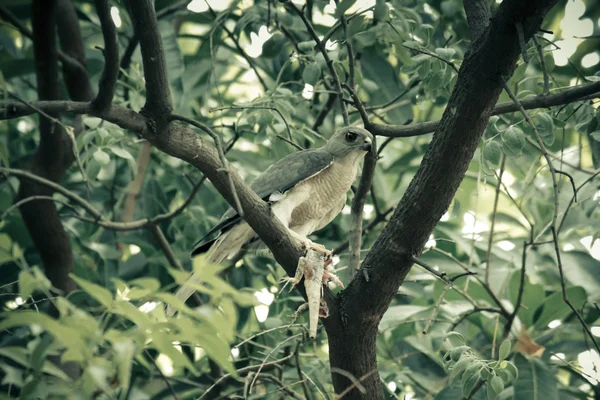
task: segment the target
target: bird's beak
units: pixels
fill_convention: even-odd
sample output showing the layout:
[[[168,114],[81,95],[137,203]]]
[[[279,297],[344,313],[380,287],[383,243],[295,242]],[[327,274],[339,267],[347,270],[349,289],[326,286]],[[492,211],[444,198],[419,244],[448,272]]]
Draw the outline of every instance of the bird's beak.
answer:
[[[372,148],[372,140],[369,138],[365,138],[365,139],[361,147],[361,149],[365,151],[370,152]]]

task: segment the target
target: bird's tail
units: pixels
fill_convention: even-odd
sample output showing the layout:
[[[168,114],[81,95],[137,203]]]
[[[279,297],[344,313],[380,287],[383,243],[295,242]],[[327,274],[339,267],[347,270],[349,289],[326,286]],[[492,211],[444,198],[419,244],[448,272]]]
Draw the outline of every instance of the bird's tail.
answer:
[[[231,229],[220,236],[213,244],[207,253],[206,261],[211,264],[221,264],[238,253],[244,245],[252,239],[255,234],[247,224],[244,222],[235,226]],[[190,283],[196,285],[200,284],[202,280],[200,275],[194,272],[183,285],[179,287],[175,295],[180,300],[184,302],[197,290],[185,283]],[[166,315],[170,318],[176,311],[174,308],[168,305],[166,309]]]

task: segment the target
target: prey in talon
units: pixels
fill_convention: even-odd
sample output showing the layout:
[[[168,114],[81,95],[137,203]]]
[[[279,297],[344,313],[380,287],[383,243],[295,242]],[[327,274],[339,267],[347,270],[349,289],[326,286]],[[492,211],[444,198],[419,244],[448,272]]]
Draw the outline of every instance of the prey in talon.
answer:
[[[319,148],[295,152],[288,155],[271,165],[251,183],[250,187],[258,196],[269,204],[271,212],[287,229],[292,238],[297,241],[310,253],[314,251],[326,258],[324,269],[332,264],[331,252],[321,245],[311,241],[308,236],[329,224],[341,211],[346,203],[347,193],[355,179],[360,162],[368,152],[372,151],[373,135],[366,130],[356,127],[346,127],[332,134],[326,144]],[[192,256],[207,252],[206,261],[212,264],[221,264],[234,257],[243,249],[251,249],[261,248],[262,244],[255,232],[237,213],[234,209],[228,209],[220,220],[196,245],[192,252]],[[193,285],[184,284],[176,292],[177,297],[184,301],[194,293]],[[324,278],[340,283],[328,268],[326,273],[317,274],[320,286]],[[197,284],[202,281],[198,275],[192,274],[187,282]],[[175,309],[167,308],[167,315],[172,315]]]
[[[341,281],[330,271],[326,270],[324,257],[318,252],[314,250],[309,250],[304,257],[300,257],[295,276],[283,279],[296,285],[304,278],[304,282],[309,312],[309,329],[310,337],[315,339],[319,317],[328,317],[328,312],[327,305],[322,297],[323,291],[323,284],[325,284],[331,279],[342,286]],[[303,304],[293,316],[297,317],[300,311],[307,306]]]

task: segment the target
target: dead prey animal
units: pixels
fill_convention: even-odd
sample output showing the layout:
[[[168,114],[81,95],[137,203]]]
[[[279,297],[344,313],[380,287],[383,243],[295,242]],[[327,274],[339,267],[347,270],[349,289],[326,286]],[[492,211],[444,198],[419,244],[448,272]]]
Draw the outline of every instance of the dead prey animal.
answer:
[[[326,267],[326,263],[322,253],[309,249],[304,257],[299,258],[297,269],[294,277],[287,277],[282,279],[290,283],[294,286],[298,284],[304,277],[304,284],[307,298],[307,302],[299,308],[295,315],[308,306],[309,314],[309,334],[311,338],[315,338],[316,334],[319,316],[325,318],[328,316],[328,309],[323,297],[323,284],[332,281],[339,286],[344,287],[342,283],[335,274],[330,264]]]

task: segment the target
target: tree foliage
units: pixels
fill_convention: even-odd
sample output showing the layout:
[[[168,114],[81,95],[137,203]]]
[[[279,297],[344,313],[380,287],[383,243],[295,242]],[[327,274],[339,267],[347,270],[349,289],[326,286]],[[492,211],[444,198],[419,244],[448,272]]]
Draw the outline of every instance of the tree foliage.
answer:
[[[8,397],[37,398],[281,398],[379,398],[384,394],[398,398],[548,399],[597,397],[600,274],[600,110],[600,63],[590,66],[581,60],[597,47],[600,6],[593,1],[577,1],[581,18],[594,21],[590,37],[582,39],[566,65],[555,63],[563,38],[571,39],[564,23],[576,2],[560,1],[545,14],[510,1],[376,1],[368,5],[356,0],[294,2],[253,0],[222,2],[156,0],[156,30],[144,14],[150,1],[56,0],[48,3],[49,36],[35,10],[43,1],[6,0],[0,7],[2,89],[0,135],[0,290],[3,310],[0,321],[1,389]],[[285,154],[323,145],[333,131],[347,124],[361,124],[378,136],[378,157],[366,161],[355,202],[351,194],[343,212],[312,239],[335,251],[340,276],[350,289],[333,288],[324,294],[333,311],[314,341],[308,339],[305,314],[291,315],[304,300],[296,291],[280,291],[280,279],[289,273],[297,252],[285,258],[270,245],[283,270],[270,255],[247,253],[221,267],[205,265],[202,257],[188,259],[191,246],[212,227],[238,194],[251,224],[267,212],[251,201],[235,174],[223,172],[217,148],[247,183]],[[484,48],[495,27],[507,14],[543,16],[542,32],[529,20],[512,24],[509,32],[522,56],[491,84],[477,80],[487,72],[464,68],[468,61],[495,51]],[[470,137],[478,149],[467,157],[469,143],[454,141],[437,154],[433,136],[477,129],[455,114],[461,97],[498,90],[497,108],[480,110],[488,124]],[[463,179],[448,207],[434,190],[450,180],[449,176],[422,176],[423,165],[438,162]],[[171,295],[192,269],[203,275],[198,295],[185,305]],[[433,189],[426,205],[399,203],[405,194],[427,185]],[[50,161],[59,147],[45,153],[44,142],[60,136],[68,150],[60,162]],[[48,228],[51,218],[30,217],[41,203],[56,210],[62,224]],[[398,249],[406,237],[422,235],[433,219],[424,248]],[[343,364],[331,353],[351,362],[369,358],[377,369],[347,378],[363,367]],[[376,342],[363,335],[366,321],[375,321]],[[68,239],[67,247],[47,248],[62,231]],[[165,319],[163,304],[176,306],[179,317]],[[378,309],[352,308],[364,298]],[[451,152],[464,163],[464,168],[443,158]],[[349,344],[352,334],[364,341],[358,349]],[[384,281],[396,285],[388,302]],[[57,91],[41,90],[53,78]],[[355,258],[367,260],[355,275]],[[403,262],[377,268],[396,256]],[[52,77],[52,61],[63,68]],[[116,24],[114,38],[105,25]],[[84,46],[74,50],[79,34]],[[152,47],[153,33],[162,40]]]

